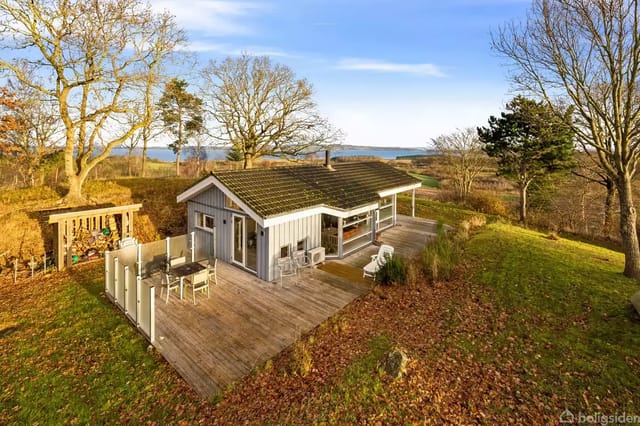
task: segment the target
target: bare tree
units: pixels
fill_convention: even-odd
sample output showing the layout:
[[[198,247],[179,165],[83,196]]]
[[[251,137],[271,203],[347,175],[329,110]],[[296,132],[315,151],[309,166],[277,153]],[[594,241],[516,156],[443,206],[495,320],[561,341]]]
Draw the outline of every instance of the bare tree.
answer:
[[[578,157],[578,167],[572,173],[590,182],[595,183],[604,187],[606,191],[606,195],[603,210],[603,218],[601,232],[602,236],[608,239],[612,236],[614,213],[614,205],[616,198],[616,186],[614,181],[611,177],[602,167],[594,153],[589,151],[586,151]]]
[[[60,137],[61,124],[52,105],[41,94],[29,87],[14,81],[9,81],[7,86],[0,88],[0,152],[11,152],[15,166],[14,170],[22,176],[23,185],[34,186],[43,183],[43,174],[41,169],[48,155],[55,150]]]
[[[445,158],[453,173],[454,188],[457,196],[464,200],[471,192],[474,181],[486,166],[488,157],[483,150],[484,145],[480,140],[477,132],[475,128],[466,128],[449,134],[441,135],[436,138],[431,140],[432,146]]]
[[[640,79],[640,17],[638,13],[638,0],[533,0],[532,8],[524,22],[507,24],[494,34],[493,47],[515,64],[513,79],[518,88],[541,97],[551,105],[557,97],[575,106],[576,122],[573,127],[581,142],[595,151],[600,166],[614,182],[618,192],[620,208],[620,230],[625,256],[624,274],[629,277],[640,278],[640,249],[636,226],[637,215],[632,192],[632,180],[635,174],[640,153],[640,103],[638,99]]]
[[[121,145],[127,149],[127,174],[129,177],[133,176],[133,156],[134,152],[138,146],[141,141],[143,137],[144,128],[132,133],[129,138]],[[138,122],[144,120],[143,115],[139,112],[131,112],[127,115],[127,119],[125,123],[126,126],[131,126]],[[141,161],[144,163],[144,160]]]
[[[316,150],[341,139],[341,133],[332,128],[328,121],[319,115],[316,104],[312,98],[313,92],[311,85],[305,79],[297,79],[291,69],[286,66],[272,63],[268,57],[253,57],[245,55],[235,58],[228,58],[221,62],[212,62],[201,72],[205,83],[203,93],[210,114],[220,126],[212,133],[215,139],[224,144],[230,144],[231,148],[243,154],[243,168],[251,168],[255,160],[265,155],[286,156],[294,156]]]
[[[54,2],[43,0],[2,0],[0,4],[0,23],[1,45],[5,53],[0,61],[0,69],[13,76],[21,82],[51,99],[57,104],[58,113],[64,127],[64,157],[65,173],[69,186],[65,201],[71,204],[83,202],[82,186],[90,171],[110,154],[112,148],[121,144],[146,124],[143,120],[130,126],[123,126],[127,113],[132,110],[149,72],[144,59],[148,57],[149,44],[140,42],[140,38],[147,34],[157,16],[140,0],[73,0]],[[24,67],[40,75],[50,75],[51,79],[40,84],[29,79]],[[7,60],[14,53],[19,59]]]

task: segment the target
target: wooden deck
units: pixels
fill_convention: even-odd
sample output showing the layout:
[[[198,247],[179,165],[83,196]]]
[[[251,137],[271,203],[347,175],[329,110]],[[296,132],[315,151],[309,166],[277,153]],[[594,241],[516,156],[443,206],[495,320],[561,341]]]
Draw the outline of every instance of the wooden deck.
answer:
[[[426,243],[435,236],[437,227],[437,222],[432,220],[417,218],[412,218],[409,216],[397,215],[397,225],[381,233],[380,239],[383,244],[387,244],[392,246],[396,252],[406,258],[410,258],[420,253]],[[371,256],[378,252],[379,246],[371,245],[336,262],[356,268],[360,269],[365,265],[371,261]]]
[[[231,383],[247,375],[256,366],[271,358],[296,341],[302,333],[309,331],[337,312],[351,301],[369,291],[366,286],[355,284],[344,279],[317,269],[305,269],[297,276],[285,278],[283,287],[278,283],[268,283],[231,265],[218,262],[218,285],[212,285],[210,299],[201,293],[196,294],[197,305],[193,305],[190,291],[182,302],[173,292],[167,305],[157,291],[156,304],[156,348],[179,373],[201,396],[208,398]]]

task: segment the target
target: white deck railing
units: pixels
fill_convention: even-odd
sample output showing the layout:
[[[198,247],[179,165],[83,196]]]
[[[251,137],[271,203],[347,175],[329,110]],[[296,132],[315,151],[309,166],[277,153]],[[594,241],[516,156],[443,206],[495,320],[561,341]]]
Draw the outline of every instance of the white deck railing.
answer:
[[[105,253],[105,292],[110,300],[123,311],[129,320],[148,338],[151,343],[155,343],[155,287],[151,281],[142,280],[159,270],[166,261],[175,256],[184,256],[193,260],[195,241],[195,234],[191,234],[168,238],[164,241],[159,241],[131,246]]]

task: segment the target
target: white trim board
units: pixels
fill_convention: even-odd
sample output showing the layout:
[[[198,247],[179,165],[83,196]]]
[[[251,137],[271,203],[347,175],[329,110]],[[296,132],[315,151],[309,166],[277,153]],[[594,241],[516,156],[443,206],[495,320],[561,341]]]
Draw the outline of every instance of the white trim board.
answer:
[[[399,187],[391,189],[378,192],[378,195],[382,198],[399,193],[414,189],[420,188],[423,184],[421,182],[417,182],[417,183],[401,187]]]

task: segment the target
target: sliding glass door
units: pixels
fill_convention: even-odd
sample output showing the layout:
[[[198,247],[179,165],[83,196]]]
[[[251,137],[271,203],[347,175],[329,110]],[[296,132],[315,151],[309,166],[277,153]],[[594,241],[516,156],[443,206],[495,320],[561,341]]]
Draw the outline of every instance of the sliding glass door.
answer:
[[[233,215],[233,262],[255,272],[257,269],[257,224],[252,218],[239,215]]]

